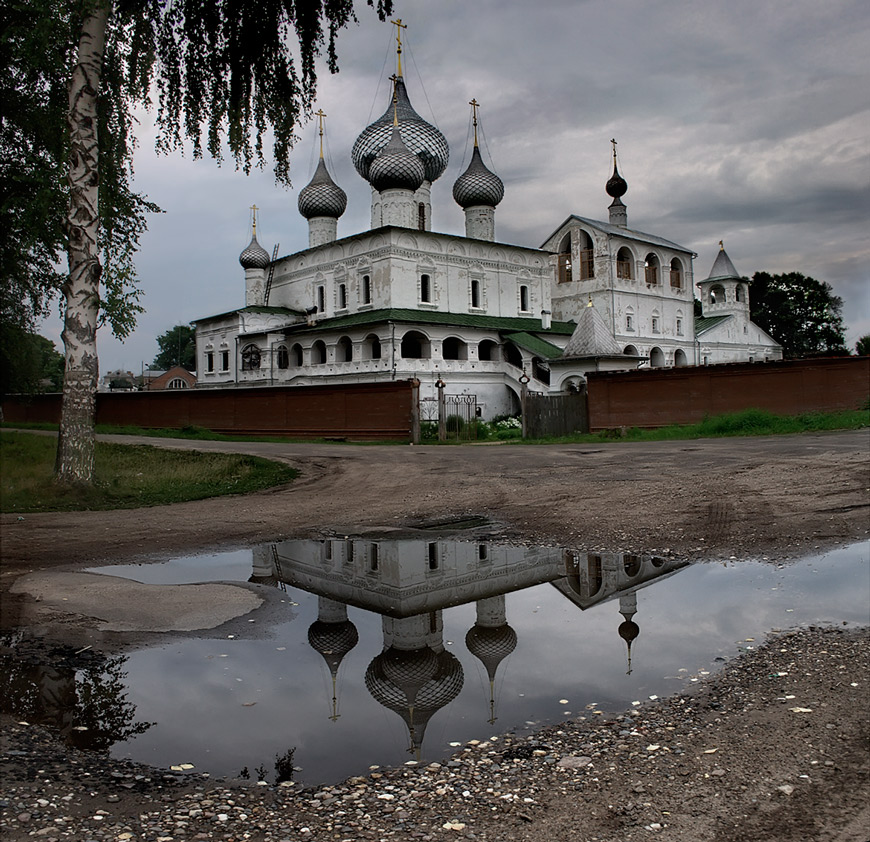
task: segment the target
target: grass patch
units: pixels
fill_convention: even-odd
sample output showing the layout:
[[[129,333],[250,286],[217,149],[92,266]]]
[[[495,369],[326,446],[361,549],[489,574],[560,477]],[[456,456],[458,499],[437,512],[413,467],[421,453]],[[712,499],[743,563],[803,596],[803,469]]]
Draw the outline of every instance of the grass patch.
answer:
[[[245,493],[291,482],[299,472],[277,462],[253,456],[168,450],[145,445],[123,445],[98,442],[96,446],[94,487],[86,489],[67,489],[56,486],[52,479],[57,446],[56,438],[15,432],[4,432],[0,440],[0,511],[5,513],[49,511],[121,509],[169,504],[231,494]]]
[[[596,443],[618,441],[644,441],[683,440],[716,437],[778,435],[826,431],[860,429],[870,427],[870,411],[864,409],[825,413],[821,412],[806,413],[798,415],[778,415],[765,410],[748,409],[742,411],[707,418],[697,424],[685,425],[674,425],[653,429],[627,428],[554,438],[522,441],[522,443]]]

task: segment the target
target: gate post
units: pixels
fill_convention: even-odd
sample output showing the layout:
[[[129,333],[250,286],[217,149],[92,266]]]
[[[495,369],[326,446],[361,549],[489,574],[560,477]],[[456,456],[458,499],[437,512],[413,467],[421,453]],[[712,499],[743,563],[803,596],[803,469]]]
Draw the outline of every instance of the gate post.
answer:
[[[411,412],[411,422],[412,426],[411,433],[411,440],[413,444],[420,444],[421,438],[421,428],[420,421],[421,417],[420,398],[420,380],[415,378],[410,381],[411,387],[411,401],[412,405]]]
[[[443,442],[446,438],[445,400],[444,391],[446,385],[443,380],[439,377],[435,384],[437,390],[438,402],[438,440]]]

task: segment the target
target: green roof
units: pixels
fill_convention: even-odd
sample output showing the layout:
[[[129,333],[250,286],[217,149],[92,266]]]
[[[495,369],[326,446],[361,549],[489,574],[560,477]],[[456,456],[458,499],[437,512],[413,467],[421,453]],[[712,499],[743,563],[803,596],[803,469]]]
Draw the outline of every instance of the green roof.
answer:
[[[215,319],[222,318],[240,313],[259,313],[274,314],[292,316],[298,319],[304,319],[305,315],[303,312],[284,307],[276,306],[263,306],[253,305],[194,320],[191,323],[195,324],[201,322],[209,321]]]
[[[731,317],[730,315],[716,315],[718,316],[702,317],[695,317],[694,324],[696,336],[710,329]]]
[[[563,352],[561,348],[551,343],[525,332],[512,333],[504,334],[504,338],[527,350],[536,355],[547,359],[561,357]]]
[[[540,319],[528,318],[502,317],[410,309],[394,308],[365,311],[334,318],[319,320],[313,328],[304,323],[288,326],[287,330],[332,330],[388,322],[441,325],[461,327],[473,327],[503,332],[507,331],[519,333],[528,332],[569,336],[573,333],[575,325],[570,322],[552,322],[551,330],[543,330]]]

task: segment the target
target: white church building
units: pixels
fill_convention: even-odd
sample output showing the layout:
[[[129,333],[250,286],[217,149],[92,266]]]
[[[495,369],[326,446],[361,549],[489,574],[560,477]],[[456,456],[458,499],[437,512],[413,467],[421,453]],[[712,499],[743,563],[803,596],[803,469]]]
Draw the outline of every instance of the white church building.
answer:
[[[347,205],[346,193],[331,178],[322,155],[311,182],[298,193],[298,210],[309,221],[309,247],[286,256],[270,255],[257,241],[255,216],[252,239],[239,258],[245,274],[245,307],[196,321],[197,387],[337,384],[418,379],[422,397],[434,397],[440,388],[452,395],[474,395],[483,419],[518,411],[521,388],[542,394],[583,388],[585,372],[781,359],[781,346],[749,320],[748,288],[722,248],[709,277],[695,285],[691,249],[629,228],[623,196],[629,187],[618,171],[614,144],[613,172],[605,187],[612,200],[607,223],[571,215],[538,249],[496,241],[495,211],[504,194],[504,184],[484,163],[478,148],[476,102],[472,102],[475,139],[470,164],[453,185],[453,198],[465,211],[465,237],[432,231],[431,185],[447,168],[449,149],[443,134],[414,111],[402,77],[400,43],[391,99],[383,115],[363,130],[350,151],[356,171],[371,184],[371,230],[339,238],[336,226]],[[704,315],[693,315],[696,285]]]

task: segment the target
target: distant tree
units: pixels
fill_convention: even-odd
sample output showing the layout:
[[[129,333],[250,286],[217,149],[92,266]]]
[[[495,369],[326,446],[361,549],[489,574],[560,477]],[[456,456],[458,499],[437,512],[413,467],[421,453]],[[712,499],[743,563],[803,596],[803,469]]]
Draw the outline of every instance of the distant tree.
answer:
[[[756,272],[750,282],[751,319],[782,345],[784,358],[795,358],[842,354],[847,354],[842,315],[842,299],[834,294],[830,285],[797,272],[774,275],[764,272]]]
[[[855,348],[856,354],[861,356],[870,355],[870,333],[861,337],[857,342]]]
[[[46,338],[28,331],[11,321],[0,320],[0,394],[30,394],[42,392],[60,391],[63,383],[64,359],[51,341]]]
[[[167,370],[176,365],[181,365],[189,371],[194,371],[196,366],[195,357],[195,330],[188,325],[177,325],[157,337],[156,341],[160,350],[150,367],[154,370]]]

